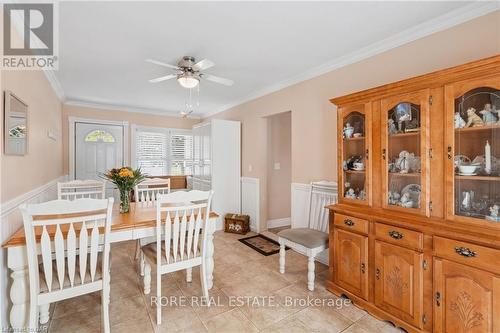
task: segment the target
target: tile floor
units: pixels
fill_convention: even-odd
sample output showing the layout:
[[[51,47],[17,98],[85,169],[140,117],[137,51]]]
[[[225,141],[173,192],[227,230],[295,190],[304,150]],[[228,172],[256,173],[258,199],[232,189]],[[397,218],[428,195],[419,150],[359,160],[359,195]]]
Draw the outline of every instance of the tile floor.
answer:
[[[317,263],[316,290],[310,293],[306,286],[307,258],[290,250],[287,253],[286,274],[278,273],[278,255],[266,257],[237,241],[241,236],[216,232],[215,237],[215,258],[214,287],[209,293],[218,306],[205,307],[190,301],[192,296],[201,295],[198,269],[193,269],[193,280],[190,284],[185,281],[185,272],[179,272],[162,276],[162,295],[170,297],[178,303],[164,306],[162,310],[162,324],[157,328],[155,305],[151,305],[151,297],[142,293],[142,280],[137,272],[137,265],[133,259],[135,242],[112,244],[111,297],[110,310],[111,332],[229,332],[335,332],[358,333],[394,333],[401,332],[390,324],[378,320],[351,304],[342,306],[306,306],[306,298],[339,304],[341,300],[326,290],[324,286],[328,273],[327,266]],[[54,304],[51,308],[51,319],[48,325],[49,332],[101,332],[100,294],[94,293]],[[151,294],[155,296],[156,290],[154,281]],[[251,296],[256,298],[240,297]]]

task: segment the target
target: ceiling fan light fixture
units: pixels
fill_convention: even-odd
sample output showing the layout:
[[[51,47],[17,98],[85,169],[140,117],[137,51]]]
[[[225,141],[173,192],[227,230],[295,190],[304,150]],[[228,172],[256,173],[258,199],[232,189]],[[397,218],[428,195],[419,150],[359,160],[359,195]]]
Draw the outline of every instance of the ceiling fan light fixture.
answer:
[[[187,74],[182,74],[178,76],[177,80],[179,84],[183,87],[187,89],[191,89],[196,87],[199,83],[199,79],[195,76],[191,74],[189,74],[185,73]]]

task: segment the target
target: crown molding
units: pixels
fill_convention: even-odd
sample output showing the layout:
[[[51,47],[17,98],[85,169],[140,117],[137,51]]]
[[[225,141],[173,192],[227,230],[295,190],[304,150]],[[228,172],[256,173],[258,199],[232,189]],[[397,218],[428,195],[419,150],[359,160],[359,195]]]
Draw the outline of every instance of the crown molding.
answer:
[[[121,105],[96,101],[89,99],[83,99],[67,98],[64,103],[66,105],[100,109],[125,112],[140,113],[154,115],[167,116],[179,118],[182,118],[182,116],[179,112],[175,111],[149,108],[139,106],[125,105]],[[196,114],[186,117],[192,119],[200,119],[200,116]]]
[[[54,70],[43,70],[45,76],[52,88],[55,93],[61,102],[62,103],[64,103],[66,98],[65,95],[64,91],[60,82],[54,72]]]
[[[454,10],[400,32],[392,36],[364,47],[358,50],[311,69],[298,75],[255,91],[245,97],[223,106],[217,110],[202,115],[203,118],[208,118],[237,106],[293,85],[360,61],[414,41],[425,37],[432,34],[466,22],[481,16],[500,10],[500,2],[496,1],[478,1]]]

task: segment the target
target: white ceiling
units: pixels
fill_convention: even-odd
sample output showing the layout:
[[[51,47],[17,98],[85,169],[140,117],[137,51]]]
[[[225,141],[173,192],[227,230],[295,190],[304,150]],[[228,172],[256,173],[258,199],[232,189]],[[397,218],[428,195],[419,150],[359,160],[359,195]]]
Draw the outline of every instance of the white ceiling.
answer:
[[[148,57],[174,64],[184,55],[191,55],[199,59],[208,58],[217,64],[206,72],[232,79],[236,83],[229,87],[202,80],[200,91],[200,106],[196,113],[201,116],[214,113],[245,101],[346,64],[380,52],[491,11],[491,4],[460,2],[421,2],[211,2],[60,2],[60,67],[55,76],[62,89],[66,104],[99,105],[153,113],[178,114],[186,102],[187,90],[180,87],[175,80],[152,84],[147,80],[169,73],[168,69],[144,62]]]

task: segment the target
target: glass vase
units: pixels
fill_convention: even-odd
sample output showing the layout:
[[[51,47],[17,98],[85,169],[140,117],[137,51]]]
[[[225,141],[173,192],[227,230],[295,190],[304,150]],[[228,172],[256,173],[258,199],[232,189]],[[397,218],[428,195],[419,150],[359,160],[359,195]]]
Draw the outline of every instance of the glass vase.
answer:
[[[120,189],[120,213],[128,213],[130,210],[130,190]]]

